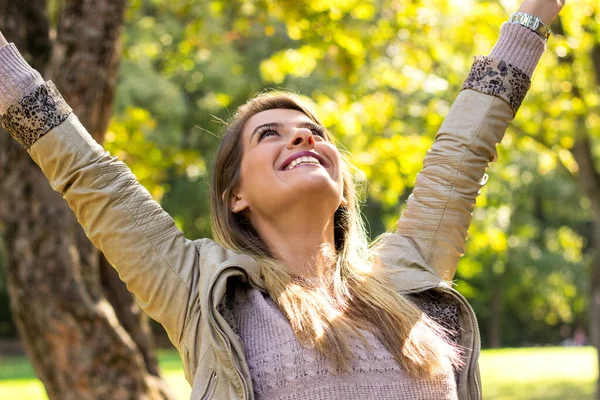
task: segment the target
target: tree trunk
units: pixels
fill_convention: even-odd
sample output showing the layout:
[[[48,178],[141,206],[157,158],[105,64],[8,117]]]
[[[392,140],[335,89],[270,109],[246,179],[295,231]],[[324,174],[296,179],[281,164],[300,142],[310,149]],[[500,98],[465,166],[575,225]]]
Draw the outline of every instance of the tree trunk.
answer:
[[[0,215],[8,259],[7,282],[13,316],[21,338],[38,377],[42,380],[50,399],[164,399],[173,398],[159,374],[156,360],[152,353],[147,322],[141,318],[139,309],[116,274],[89,241],[62,197],[51,189],[46,179],[29,157],[5,132],[0,132]],[[56,41],[51,43],[45,0],[30,0],[26,2],[0,0],[0,24],[7,39],[14,42],[33,67],[39,70],[46,79],[52,79],[75,112],[97,141],[101,142],[110,117],[118,67],[119,39],[124,17],[125,0],[65,0],[59,15]]]
[[[596,166],[591,141],[591,134],[586,125],[584,115],[579,115],[576,121],[574,145],[571,151],[579,167],[575,179],[581,191],[590,201],[592,205],[593,215],[592,243],[593,255],[591,265],[589,308],[590,322],[590,342],[596,349],[598,370],[600,370],[600,172]],[[593,71],[597,85],[600,85],[600,46],[597,42],[591,49],[590,57],[594,67]],[[564,36],[565,32],[560,17],[554,21],[553,29],[556,33]],[[583,100],[580,88],[574,84],[572,90],[574,96]],[[596,382],[596,390],[595,399],[600,400],[600,375]],[[571,55],[561,58],[561,63],[569,63],[573,61]]]
[[[503,299],[502,290],[504,274],[496,276],[494,288],[492,288],[490,310],[490,316],[488,333],[489,335],[491,348],[500,348],[502,344],[502,305]]]
[[[600,250],[600,222],[600,213],[596,213],[593,235],[594,235],[593,243],[595,251],[593,259],[593,266],[591,274],[590,287],[590,342],[597,350],[597,356],[598,370],[600,370]],[[596,399],[600,400],[600,378],[599,376],[596,386]]]
[[[598,370],[600,370],[600,203],[600,199],[595,197],[594,217],[593,234],[593,249],[595,249],[592,263],[592,267],[590,283],[590,336],[592,345],[597,349],[597,356]],[[592,48],[591,57],[593,62],[596,81],[597,85],[600,84],[600,44],[596,43]],[[592,167],[595,172],[595,186],[594,195],[600,194],[600,175],[592,162]],[[600,375],[596,383],[596,399],[600,400]],[[586,153],[591,157],[593,152],[589,146]]]
[[[591,201],[593,213],[592,249],[594,249],[591,268],[589,313],[590,317],[590,342],[597,350],[597,360],[599,370],[600,368],[600,249],[600,175],[595,166],[589,137],[580,134],[573,147],[572,152],[579,166],[578,183],[582,190]],[[596,399],[600,400],[600,376],[597,381],[596,390]]]

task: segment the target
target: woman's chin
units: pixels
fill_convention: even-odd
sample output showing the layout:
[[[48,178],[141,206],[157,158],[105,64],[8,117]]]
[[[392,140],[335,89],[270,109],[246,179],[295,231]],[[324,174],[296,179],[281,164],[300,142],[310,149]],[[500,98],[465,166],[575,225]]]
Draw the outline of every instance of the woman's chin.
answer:
[[[312,204],[321,203],[334,203],[339,202],[342,189],[336,185],[336,183],[329,178],[327,179],[319,177],[312,177],[312,179],[304,179],[296,181],[293,186],[290,187],[291,191],[288,191],[289,200],[290,202],[299,201],[307,201]]]
[[[339,200],[343,188],[343,184],[341,180],[337,181],[331,177],[329,173],[325,168],[307,167],[296,167],[304,170],[277,171],[277,179],[271,180],[268,176],[264,176],[263,179],[255,181],[255,186],[248,182],[248,187],[252,187],[253,197],[259,200],[267,201],[277,208],[289,204],[299,201],[322,202],[330,202],[334,203]],[[274,203],[278,204],[276,207]]]
[[[289,176],[289,179],[286,179],[286,184],[294,188],[302,190],[324,190],[328,191],[334,188],[338,185],[326,171],[311,170],[313,171],[302,171],[302,173],[298,173],[293,176]]]

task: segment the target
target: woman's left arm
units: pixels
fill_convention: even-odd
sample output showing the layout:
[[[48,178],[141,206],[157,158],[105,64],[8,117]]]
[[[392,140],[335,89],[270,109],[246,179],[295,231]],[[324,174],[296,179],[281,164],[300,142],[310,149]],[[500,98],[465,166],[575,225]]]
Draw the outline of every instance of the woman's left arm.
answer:
[[[459,260],[465,251],[465,246],[476,198],[487,179],[486,171],[489,164],[497,159],[496,146],[503,137],[507,127],[514,117],[530,85],[530,78],[545,47],[545,42],[539,34],[518,24],[508,22],[502,26],[500,38],[488,57],[476,57],[470,74],[436,136],[434,144],[425,157],[423,169],[417,176],[414,190],[408,200],[406,209],[398,222],[397,231],[398,237],[393,240],[404,257],[414,258],[404,261],[421,266],[445,280],[452,280]],[[537,16],[547,25],[556,17],[565,1],[559,0],[525,0],[519,11]]]

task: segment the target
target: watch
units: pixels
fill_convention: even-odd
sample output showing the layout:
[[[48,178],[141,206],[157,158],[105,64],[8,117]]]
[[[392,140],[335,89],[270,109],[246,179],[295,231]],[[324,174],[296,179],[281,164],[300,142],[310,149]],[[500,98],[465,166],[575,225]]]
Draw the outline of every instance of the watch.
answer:
[[[551,33],[549,26],[545,24],[537,17],[530,14],[525,13],[521,12],[516,12],[509,17],[509,22],[518,24],[523,26],[533,31],[539,35],[542,39],[547,40]]]

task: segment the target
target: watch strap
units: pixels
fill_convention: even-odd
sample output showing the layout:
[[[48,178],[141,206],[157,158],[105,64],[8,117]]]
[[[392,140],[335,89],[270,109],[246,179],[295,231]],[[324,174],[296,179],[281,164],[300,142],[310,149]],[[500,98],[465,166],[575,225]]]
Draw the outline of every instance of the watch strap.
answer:
[[[549,26],[545,24],[537,17],[533,15],[521,12],[516,12],[509,17],[509,22],[518,24],[523,26],[537,33],[542,39],[547,40],[551,33]]]

